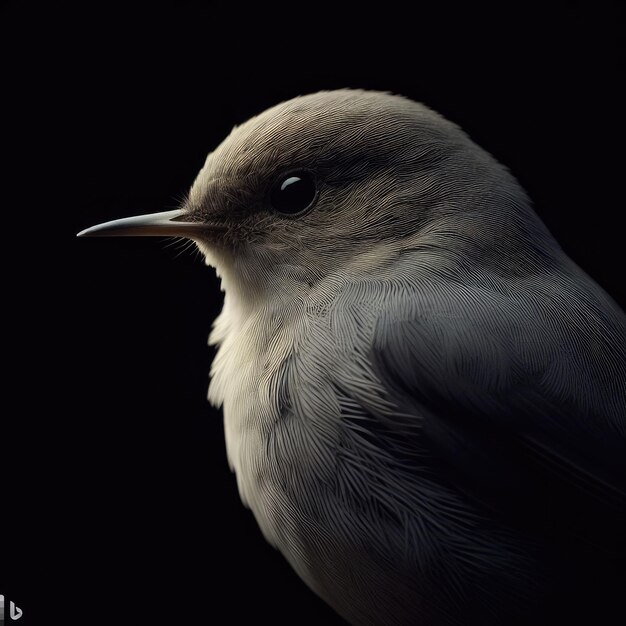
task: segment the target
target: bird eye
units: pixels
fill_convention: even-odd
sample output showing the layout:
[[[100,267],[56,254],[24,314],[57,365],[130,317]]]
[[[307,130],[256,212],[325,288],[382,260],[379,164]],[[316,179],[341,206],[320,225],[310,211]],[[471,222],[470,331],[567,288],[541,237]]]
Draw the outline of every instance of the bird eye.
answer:
[[[272,189],[270,196],[270,201],[272,206],[276,211],[284,214],[293,215],[302,213],[312,205],[316,197],[317,193],[315,182],[310,174],[303,172],[297,172],[281,176]]]

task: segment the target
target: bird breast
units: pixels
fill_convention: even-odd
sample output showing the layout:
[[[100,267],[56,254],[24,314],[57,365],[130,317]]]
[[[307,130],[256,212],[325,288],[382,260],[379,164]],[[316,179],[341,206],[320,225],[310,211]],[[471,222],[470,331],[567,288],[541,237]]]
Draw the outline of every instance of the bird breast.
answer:
[[[365,288],[338,286],[346,297],[336,298],[331,307],[315,306],[322,301],[311,297],[309,310],[300,301],[243,315],[226,294],[224,309],[214,326],[210,341],[219,345],[212,369],[209,400],[223,407],[228,459],[236,475],[241,498],[252,510],[266,539],[280,550],[303,580],[345,617],[357,624],[413,623],[416,602],[425,618],[440,610],[444,577],[449,581],[464,576],[480,581],[496,559],[508,565],[520,558],[511,552],[502,537],[477,526],[475,516],[454,493],[433,482],[417,463],[408,473],[383,447],[372,420],[374,415],[393,415],[397,408],[387,397],[368,360],[378,314],[394,295],[379,284],[375,294]],[[393,620],[386,607],[394,606]]]

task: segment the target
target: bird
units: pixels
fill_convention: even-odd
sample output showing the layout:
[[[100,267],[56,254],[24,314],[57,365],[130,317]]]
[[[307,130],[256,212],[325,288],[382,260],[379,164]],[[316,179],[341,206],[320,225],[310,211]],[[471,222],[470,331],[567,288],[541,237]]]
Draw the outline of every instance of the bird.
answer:
[[[223,411],[226,451],[243,504],[251,509],[266,540],[279,550],[300,578],[347,622],[358,626],[421,625],[427,626],[540,624],[596,614],[623,592],[626,518],[626,316],[610,296],[565,253],[534,210],[533,204],[512,173],[454,123],[423,104],[386,92],[342,88],[300,96],[281,103],[240,124],[209,155],[179,209],[111,221],[82,231],[78,236],[164,236],[191,239],[220,278],[225,301],[208,340],[217,349],[210,373],[208,400]]]

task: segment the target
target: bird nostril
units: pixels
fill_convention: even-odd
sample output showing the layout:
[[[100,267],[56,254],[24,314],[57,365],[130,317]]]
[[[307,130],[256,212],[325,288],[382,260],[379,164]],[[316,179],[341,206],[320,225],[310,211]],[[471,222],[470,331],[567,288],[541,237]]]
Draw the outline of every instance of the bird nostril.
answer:
[[[170,219],[171,222],[185,222],[192,223],[197,222],[200,220],[194,219],[193,220],[193,215],[190,214],[185,212],[181,212],[181,213],[175,216]]]

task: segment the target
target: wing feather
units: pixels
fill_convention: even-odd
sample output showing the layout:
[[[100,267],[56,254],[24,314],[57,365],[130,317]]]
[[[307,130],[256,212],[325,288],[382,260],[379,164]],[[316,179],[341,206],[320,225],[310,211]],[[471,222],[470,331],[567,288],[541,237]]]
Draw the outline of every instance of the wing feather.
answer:
[[[589,279],[577,268],[573,271],[528,279],[498,290],[454,279],[423,281],[410,285],[396,298],[387,303],[378,317],[371,357],[377,373],[390,397],[401,398],[399,416],[390,418],[397,428],[429,442],[442,471],[471,498],[519,523],[551,534],[579,538],[595,545],[626,553],[624,537],[626,525],[626,329],[623,312]],[[413,427],[407,422],[406,415],[415,415]],[[492,285],[504,279],[491,276]]]

